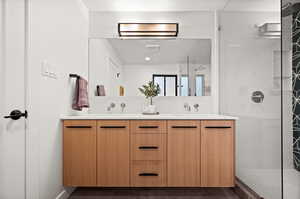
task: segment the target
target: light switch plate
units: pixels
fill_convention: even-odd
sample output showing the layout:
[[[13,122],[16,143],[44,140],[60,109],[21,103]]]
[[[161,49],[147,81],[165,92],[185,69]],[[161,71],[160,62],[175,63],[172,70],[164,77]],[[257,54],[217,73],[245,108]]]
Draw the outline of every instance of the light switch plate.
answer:
[[[41,65],[41,75],[49,78],[56,79],[57,79],[57,74],[54,66],[52,65],[50,65],[48,61],[44,60]]]

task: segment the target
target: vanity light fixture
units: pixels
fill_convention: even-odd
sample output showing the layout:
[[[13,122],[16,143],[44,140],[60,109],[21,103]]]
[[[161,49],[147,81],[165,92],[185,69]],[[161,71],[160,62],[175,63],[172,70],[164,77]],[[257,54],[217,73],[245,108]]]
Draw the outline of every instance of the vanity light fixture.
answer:
[[[135,37],[139,38],[144,37],[167,38],[177,37],[178,35],[178,23],[120,23],[118,24],[118,28],[119,36],[122,38],[135,38]]]

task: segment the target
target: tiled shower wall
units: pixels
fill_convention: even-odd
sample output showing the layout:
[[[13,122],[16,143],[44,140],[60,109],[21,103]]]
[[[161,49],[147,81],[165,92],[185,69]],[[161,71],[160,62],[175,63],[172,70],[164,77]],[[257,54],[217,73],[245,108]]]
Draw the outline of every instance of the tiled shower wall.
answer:
[[[300,11],[293,13],[293,31],[292,35],[293,43],[293,144],[294,164],[295,168],[299,171],[300,171]]]

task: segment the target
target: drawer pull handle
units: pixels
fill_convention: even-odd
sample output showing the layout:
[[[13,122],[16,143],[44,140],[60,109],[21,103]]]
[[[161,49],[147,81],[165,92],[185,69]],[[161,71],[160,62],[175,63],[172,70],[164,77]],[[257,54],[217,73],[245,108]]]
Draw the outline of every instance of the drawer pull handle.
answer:
[[[159,176],[159,174],[155,173],[140,173],[139,176]]]
[[[160,147],[154,146],[140,146],[139,149],[142,150],[154,149],[158,149]]]
[[[144,129],[150,129],[159,128],[159,126],[139,126],[139,128]]]
[[[92,128],[92,126],[66,126],[66,128],[79,128],[77,129],[81,128],[80,129]]]
[[[197,126],[172,126],[172,128],[197,128]]]
[[[99,128],[108,129],[117,129],[126,128],[126,126],[102,126]]]
[[[207,126],[204,128],[213,129],[227,129],[232,127],[230,126]]]

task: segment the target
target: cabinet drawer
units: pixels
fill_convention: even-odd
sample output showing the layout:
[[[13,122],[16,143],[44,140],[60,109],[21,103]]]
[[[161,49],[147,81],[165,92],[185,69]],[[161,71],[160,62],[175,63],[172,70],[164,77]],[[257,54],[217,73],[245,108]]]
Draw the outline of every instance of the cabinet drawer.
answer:
[[[132,161],[131,174],[131,186],[136,187],[157,187],[166,186],[166,176],[165,172],[166,166],[166,162],[164,161]]]
[[[166,158],[166,134],[133,134],[131,137],[131,154],[132,160],[165,160]]]
[[[162,120],[141,120],[137,121],[131,121],[131,133],[135,134],[140,133],[166,133],[166,121]]]

